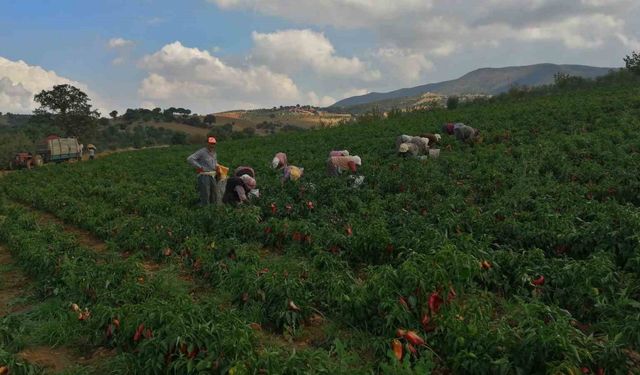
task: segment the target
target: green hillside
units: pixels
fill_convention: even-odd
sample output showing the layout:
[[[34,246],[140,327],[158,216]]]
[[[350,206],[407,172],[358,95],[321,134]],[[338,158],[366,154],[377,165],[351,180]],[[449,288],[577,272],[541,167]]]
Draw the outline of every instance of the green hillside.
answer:
[[[407,88],[400,89],[385,93],[373,93],[342,99],[330,107],[348,111],[352,114],[352,107],[367,105],[370,107],[376,104],[406,98],[419,96],[426,93],[435,93],[447,96],[469,94],[480,94],[495,95],[506,92],[514,86],[527,86],[532,87],[546,85],[554,83],[554,76],[559,73],[584,78],[595,78],[605,75],[613,69],[580,65],[559,65],[546,63],[532,65],[495,68],[481,68],[468,73],[457,79]]]
[[[52,344],[85,353],[112,348],[111,355],[99,363],[73,369],[79,373],[117,373],[326,374],[524,374],[633,373],[640,365],[640,116],[640,87],[638,78],[620,73],[595,83],[506,95],[455,109],[396,114],[385,121],[365,116],[357,125],[219,143],[218,161],[231,168],[247,164],[256,168],[261,198],[246,207],[196,208],[195,174],[185,159],[195,148],[183,146],[112,155],[95,161],[16,172],[1,179],[0,240],[34,284],[28,312],[16,312],[0,319],[0,362],[18,366],[25,348]],[[480,129],[484,141],[471,147],[443,134],[440,158],[423,161],[397,158],[393,149],[396,135],[438,132],[442,123],[461,121]],[[363,159],[364,186],[351,189],[348,177],[326,178],[324,164],[329,150],[346,148]],[[79,226],[107,244],[98,252],[60,229],[36,220],[33,213],[48,212],[70,225]],[[287,152],[291,163],[306,168],[302,181],[281,186],[278,174],[268,167],[277,151]],[[79,320],[69,307],[72,302],[91,310],[91,319]],[[404,335],[395,342],[398,329],[413,330],[425,343]],[[398,362],[391,349],[393,343],[402,347],[402,360]]]

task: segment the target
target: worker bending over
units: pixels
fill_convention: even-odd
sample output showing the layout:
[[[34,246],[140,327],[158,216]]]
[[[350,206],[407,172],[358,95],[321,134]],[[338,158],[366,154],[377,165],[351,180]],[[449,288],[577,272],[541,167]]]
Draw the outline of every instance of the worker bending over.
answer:
[[[227,180],[226,187],[222,202],[226,204],[241,204],[247,202],[249,199],[249,193],[256,189],[256,180],[247,174],[232,177]]]
[[[332,156],[327,159],[327,172],[329,176],[336,176],[340,174],[343,170],[348,170],[352,172],[352,173],[356,173],[358,166],[361,166],[362,162],[360,156]]]
[[[282,152],[277,152],[279,153],[276,153],[272,161],[272,168],[275,169],[281,169],[287,167],[288,163],[287,162],[287,156],[286,154]]]

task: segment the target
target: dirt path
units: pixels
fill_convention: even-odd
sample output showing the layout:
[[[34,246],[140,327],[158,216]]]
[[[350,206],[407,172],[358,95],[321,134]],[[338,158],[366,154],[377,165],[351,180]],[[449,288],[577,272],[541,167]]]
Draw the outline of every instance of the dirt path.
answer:
[[[25,307],[25,303],[20,300],[30,294],[30,284],[28,279],[16,266],[8,250],[4,247],[0,245],[0,318],[10,313],[19,311]]]

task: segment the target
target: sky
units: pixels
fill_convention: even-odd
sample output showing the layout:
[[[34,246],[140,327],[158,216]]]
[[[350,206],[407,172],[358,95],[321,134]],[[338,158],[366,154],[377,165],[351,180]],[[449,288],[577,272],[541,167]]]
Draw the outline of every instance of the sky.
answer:
[[[455,78],[478,68],[526,65],[545,62],[610,67],[622,66],[624,56],[640,49],[640,0],[157,0],[0,0],[0,112],[29,113],[35,108],[34,94],[58,84],[71,84],[86,92],[104,116],[113,109],[123,112],[126,108],[183,107],[201,114],[237,109],[248,109],[297,104],[327,106],[342,98],[374,91],[382,92]]]

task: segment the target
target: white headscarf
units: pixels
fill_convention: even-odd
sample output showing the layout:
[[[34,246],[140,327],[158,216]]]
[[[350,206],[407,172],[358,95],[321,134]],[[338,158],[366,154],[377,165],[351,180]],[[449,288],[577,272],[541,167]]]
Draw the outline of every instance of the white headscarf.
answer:
[[[246,174],[245,174],[240,177],[244,184],[251,190],[255,189],[256,185],[256,183],[255,179],[250,176]]]
[[[275,169],[279,166],[280,162],[279,158],[278,157],[274,157],[272,161],[272,168]]]
[[[361,158],[358,156],[353,156],[353,161],[354,161],[356,165],[361,166],[362,164]]]

